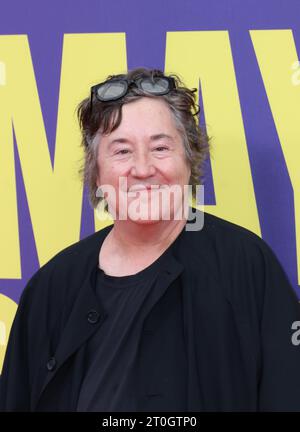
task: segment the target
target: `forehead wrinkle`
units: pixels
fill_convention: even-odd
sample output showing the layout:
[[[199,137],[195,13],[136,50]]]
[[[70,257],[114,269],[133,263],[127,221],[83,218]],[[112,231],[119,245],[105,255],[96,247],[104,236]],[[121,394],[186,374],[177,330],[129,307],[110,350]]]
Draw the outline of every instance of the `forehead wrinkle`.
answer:
[[[150,140],[151,141],[155,141],[166,138],[173,141],[174,139],[172,136],[165,133],[160,133],[149,136]],[[115,138],[111,141],[110,141],[108,146],[110,147],[115,144],[120,143],[130,143],[131,141],[130,139],[123,137],[119,137]]]

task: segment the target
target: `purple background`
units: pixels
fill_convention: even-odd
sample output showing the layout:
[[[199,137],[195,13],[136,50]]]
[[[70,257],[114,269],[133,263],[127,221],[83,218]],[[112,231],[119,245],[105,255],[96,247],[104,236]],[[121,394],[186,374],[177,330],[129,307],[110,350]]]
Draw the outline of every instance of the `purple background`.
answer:
[[[249,33],[250,29],[292,29],[299,57],[300,41],[300,0],[239,0],[213,0],[207,1],[175,0],[152,0],[148,2],[116,0],[112,2],[93,0],[83,1],[71,0],[44,2],[30,0],[2,2],[0,17],[0,34],[27,34],[30,45],[52,163],[54,157],[57,113],[63,37],[65,33],[91,33],[126,32],[128,68],[143,66],[164,69],[166,32],[170,31],[211,30],[228,30],[230,38],[255,191],[263,239],[271,246],[282,264],[300,300],[300,288],[297,284],[293,191],[276,131]],[[26,283],[33,273],[39,268],[17,149],[15,144],[17,185],[22,271],[22,280],[0,280],[0,292],[17,302]],[[88,204],[86,192],[84,192],[81,239],[94,231],[92,211]],[[214,204],[214,190],[208,164],[205,194],[205,204]],[[269,152],[260,150],[263,145]]]

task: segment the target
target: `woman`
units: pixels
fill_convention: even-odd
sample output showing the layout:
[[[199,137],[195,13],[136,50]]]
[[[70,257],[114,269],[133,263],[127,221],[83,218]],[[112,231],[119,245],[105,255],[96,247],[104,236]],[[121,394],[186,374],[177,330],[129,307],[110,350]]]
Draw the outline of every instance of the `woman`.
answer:
[[[300,353],[295,335],[292,331],[300,320],[299,305],[295,294],[275,255],[262,239],[244,228],[189,206],[185,186],[192,186],[191,196],[196,199],[196,187],[209,146],[207,137],[194,120],[197,113],[193,90],[186,89],[176,76],[166,76],[159,70],[135,69],[124,75],[111,76],[103,83],[91,88],[91,98],[83,100],[78,111],[85,153],[84,164],[81,172],[88,187],[93,208],[104,203],[106,211],[113,215],[114,223],[61,251],[35,273],[23,291],[9,339],[1,378],[0,409],[10,411],[225,411],[300,410],[300,380],[298,372]],[[192,215],[197,229],[187,228]]]

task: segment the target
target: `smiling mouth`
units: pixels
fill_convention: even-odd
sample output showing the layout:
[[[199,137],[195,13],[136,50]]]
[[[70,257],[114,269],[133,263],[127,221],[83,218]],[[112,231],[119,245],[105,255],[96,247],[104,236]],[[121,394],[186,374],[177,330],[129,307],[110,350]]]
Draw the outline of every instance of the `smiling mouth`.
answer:
[[[145,190],[157,190],[161,189],[166,188],[166,185],[137,185],[135,186],[131,186],[133,187],[129,188],[127,192],[129,193],[131,192],[135,192]]]

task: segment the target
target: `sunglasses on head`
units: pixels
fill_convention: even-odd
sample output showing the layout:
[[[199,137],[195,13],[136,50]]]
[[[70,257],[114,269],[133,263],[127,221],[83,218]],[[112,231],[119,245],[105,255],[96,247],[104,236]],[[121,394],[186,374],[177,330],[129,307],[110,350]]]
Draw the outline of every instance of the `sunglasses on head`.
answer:
[[[113,101],[121,98],[126,95],[130,87],[134,86],[150,94],[160,96],[168,93],[172,90],[176,88],[175,78],[171,77],[159,76],[153,77],[140,77],[135,79],[129,80],[125,78],[112,78],[91,87],[91,96],[90,105],[92,111],[92,103],[93,95],[101,102]]]

